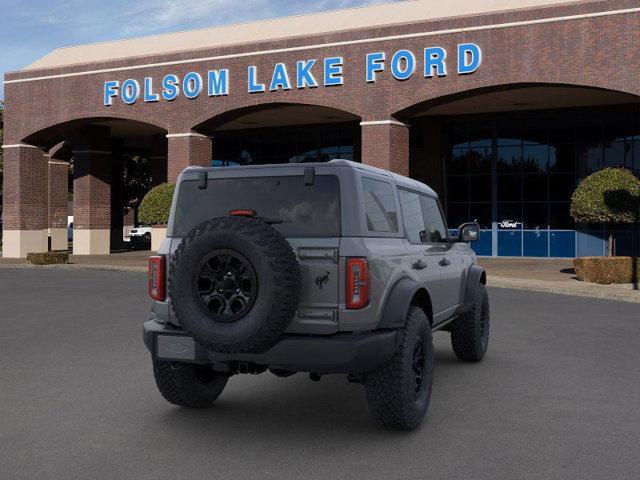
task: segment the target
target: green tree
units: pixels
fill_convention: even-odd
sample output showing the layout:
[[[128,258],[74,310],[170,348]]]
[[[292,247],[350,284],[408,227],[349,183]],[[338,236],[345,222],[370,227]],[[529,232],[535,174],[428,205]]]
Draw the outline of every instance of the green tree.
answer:
[[[142,224],[151,225],[163,225],[167,224],[173,196],[175,189],[175,185],[164,183],[153,188],[146,194],[141,203],[139,213],[139,219]]]
[[[622,168],[606,168],[590,175],[581,182],[571,197],[571,215],[576,222],[587,223],[622,224],[637,224],[640,217],[640,180],[629,170]],[[615,245],[614,238],[609,236],[609,256],[614,255]]]

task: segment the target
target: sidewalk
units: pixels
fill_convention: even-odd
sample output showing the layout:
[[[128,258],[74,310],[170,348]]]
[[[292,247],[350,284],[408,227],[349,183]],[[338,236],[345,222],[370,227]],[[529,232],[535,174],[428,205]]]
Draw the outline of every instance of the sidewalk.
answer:
[[[562,294],[640,303],[640,290],[633,290],[633,285],[599,285],[576,281],[572,261],[568,259],[533,259],[511,258],[480,258],[479,262],[487,272],[488,285],[494,287]],[[70,255],[70,264],[39,267],[28,265],[25,260],[8,259],[0,258],[0,267],[35,268],[65,268],[69,269],[82,268],[145,272],[150,251],[129,251],[105,255],[83,256]]]
[[[487,273],[487,282],[489,286],[579,296],[640,303],[640,290],[634,290],[633,285],[602,285],[583,282],[576,280],[572,259],[533,259],[511,258],[481,258],[478,263],[484,267]]]
[[[148,259],[151,254],[149,251],[125,251],[104,255],[70,255],[69,259],[70,263],[65,265],[37,266],[28,265],[25,259],[10,259],[0,258],[0,268],[5,267],[32,268],[88,268],[108,270],[131,271],[135,271],[146,272],[148,267]]]

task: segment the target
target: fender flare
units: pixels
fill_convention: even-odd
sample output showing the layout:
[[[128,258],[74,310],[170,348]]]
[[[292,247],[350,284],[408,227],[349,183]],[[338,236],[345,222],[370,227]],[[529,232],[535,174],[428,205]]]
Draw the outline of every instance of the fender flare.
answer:
[[[382,316],[378,327],[388,329],[403,327],[412,300],[416,292],[421,289],[427,290],[424,286],[409,278],[402,278],[394,285],[388,295],[383,309]]]
[[[463,301],[458,312],[463,313],[468,312],[473,306],[475,300],[478,283],[486,284],[486,273],[484,269],[478,265],[472,265],[468,270],[466,277],[464,292],[463,297]]]

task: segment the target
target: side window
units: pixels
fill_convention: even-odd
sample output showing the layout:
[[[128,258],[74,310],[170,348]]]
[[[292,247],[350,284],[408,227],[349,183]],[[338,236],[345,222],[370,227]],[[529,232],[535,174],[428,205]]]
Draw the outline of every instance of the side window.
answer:
[[[398,232],[398,225],[396,207],[393,190],[393,188],[390,183],[368,178],[362,178],[362,184],[364,200],[366,219],[368,230],[374,232],[383,232],[394,233]]]
[[[444,242],[447,238],[447,233],[445,225],[439,205],[436,199],[421,195],[422,210],[426,229],[426,241],[432,243],[437,243]]]
[[[399,195],[405,231],[411,244],[417,244],[424,243],[425,239],[425,224],[421,206],[421,200],[418,194],[404,190],[399,189]]]

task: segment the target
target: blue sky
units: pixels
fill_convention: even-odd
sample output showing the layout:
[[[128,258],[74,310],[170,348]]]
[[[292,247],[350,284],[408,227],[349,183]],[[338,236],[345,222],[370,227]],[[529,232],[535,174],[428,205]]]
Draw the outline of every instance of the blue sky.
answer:
[[[392,0],[177,0],[113,0],[109,1],[83,0],[49,1],[45,0],[0,0],[0,76],[6,72],[20,69],[42,56],[59,47],[104,41],[158,33],[185,30],[269,18],[350,7],[386,3]],[[0,83],[0,99],[4,98],[4,87]]]

